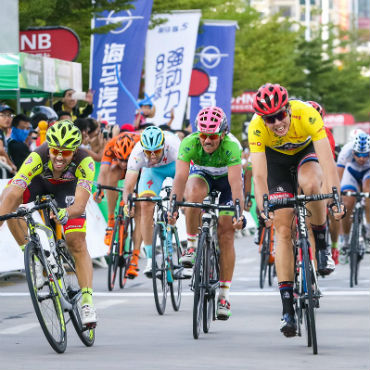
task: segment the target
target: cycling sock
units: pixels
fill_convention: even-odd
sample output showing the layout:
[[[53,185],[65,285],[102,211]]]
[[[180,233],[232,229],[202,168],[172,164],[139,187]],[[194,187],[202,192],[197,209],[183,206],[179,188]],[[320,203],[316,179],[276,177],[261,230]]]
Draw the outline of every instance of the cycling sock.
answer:
[[[292,315],[294,315],[293,299],[293,282],[291,281],[284,281],[278,283],[283,307],[283,314],[288,313]]]
[[[194,234],[187,234],[187,248],[191,248],[196,249],[198,241],[198,234],[192,235]]]
[[[322,224],[324,225],[315,225],[311,224],[311,226],[314,236],[316,248],[318,250],[325,250],[327,247],[325,238],[326,236],[326,229],[327,231],[326,223]]]
[[[146,256],[148,259],[152,258],[152,245],[144,245],[144,249],[146,254]]]
[[[337,249],[338,248],[337,245],[339,243],[335,242],[332,242],[331,245],[333,249]]]
[[[25,243],[24,245],[20,245],[19,247],[22,251],[23,252],[24,252],[26,245]]]
[[[92,298],[93,291],[92,288],[85,287],[81,289],[82,297],[81,302],[81,306],[88,305],[93,305]]]
[[[231,281],[220,281],[220,285],[219,298],[222,298],[228,301],[229,301],[229,294],[231,285]]]
[[[108,223],[107,227],[112,227],[114,226],[114,222],[115,218],[114,214],[110,214],[109,216],[108,214]]]

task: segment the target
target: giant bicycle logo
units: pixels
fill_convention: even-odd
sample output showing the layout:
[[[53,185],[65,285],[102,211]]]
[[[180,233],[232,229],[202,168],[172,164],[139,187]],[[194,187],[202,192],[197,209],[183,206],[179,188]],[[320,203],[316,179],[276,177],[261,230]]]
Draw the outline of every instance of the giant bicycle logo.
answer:
[[[196,53],[197,57],[198,55],[201,63],[205,68],[212,69],[218,66],[221,61],[221,59],[229,56],[229,54],[221,53],[219,49],[215,46],[210,45],[202,49],[201,53]]]
[[[121,23],[121,27],[117,29],[111,30],[110,33],[116,34],[120,34],[124,32],[132,25],[133,21],[134,20],[138,19],[142,19],[145,17],[141,16],[133,16],[131,11],[127,10],[119,13],[122,14],[126,13],[128,15],[114,15],[115,11],[110,11],[107,17],[101,17],[96,19],[100,21],[105,21],[106,26],[107,25],[115,23]]]

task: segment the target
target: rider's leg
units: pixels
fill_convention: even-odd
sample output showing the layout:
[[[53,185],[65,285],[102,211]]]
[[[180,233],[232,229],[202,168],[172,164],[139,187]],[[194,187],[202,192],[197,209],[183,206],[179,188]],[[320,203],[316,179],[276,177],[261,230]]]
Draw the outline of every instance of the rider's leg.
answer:
[[[138,263],[140,252],[140,248],[142,243],[141,226],[141,204],[137,203],[135,207],[135,214],[134,218],[135,222],[135,227],[133,231],[133,252],[132,257],[130,262],[130,266],[127,273],[133,278],[134,277],[138,276]]]
[[[370,239],[370,198],[366,198],[365,201],[365,207],[366,227],[366,238],[369,239]],[[364,181],[363,179],[362,188],[363,192],[370,192],[370,175],[369,173],[369,177],[365,177]]]

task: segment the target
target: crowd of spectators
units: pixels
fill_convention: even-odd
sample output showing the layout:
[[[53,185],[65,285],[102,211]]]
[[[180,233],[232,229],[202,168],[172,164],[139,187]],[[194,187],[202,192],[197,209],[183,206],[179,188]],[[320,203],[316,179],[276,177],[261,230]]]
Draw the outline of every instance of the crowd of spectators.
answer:
[[[110,125],[105,121],[99,121],[89,116],[93,113],[93,94],[90,90],[82,95],[81,93],[77,94],[73,89],[67,89],[64,93],[62,99],[54,103],[52,108],[44,105],[34,106],[31,111],[15,115],[15,110],[5,103],[0,104],[0,177],[12,177],[20,167],[27,156],[40,144],[40,128],[45,130],[57,121],[66,119],[73,121],[82,133],[83,140],[82,146],[96,162],[100,162],[102,157],[105,145],[109,139],[124,131],[140,131],[153,124],[148,122],[155,114],[155,107],[149,98],[139,101],[139,108],[135,115],[134,122],[121,125]],[[170,131],[179,136],[181,140],[192,131],[189,122],[184,122],[184,130],[173,130],[171,126],[174,119],[174,113],[172,109],[169,121],[159,126],[164,130]]]

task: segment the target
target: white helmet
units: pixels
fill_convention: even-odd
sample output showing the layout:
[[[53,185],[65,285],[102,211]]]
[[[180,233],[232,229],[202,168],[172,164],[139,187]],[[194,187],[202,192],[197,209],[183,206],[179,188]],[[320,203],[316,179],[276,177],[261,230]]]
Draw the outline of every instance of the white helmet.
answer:
[[[353,142],[354,141],[356,136],[361,133],[365,133],[366,132],[361,129],[357,128],[358,129],[352,129],[349,134],[349,142]]]
[[[363,132],[356,135],[355,139],[353,143],[353,149],[356,153],[361,154],[368,154],[370,151],[370,136]]]

